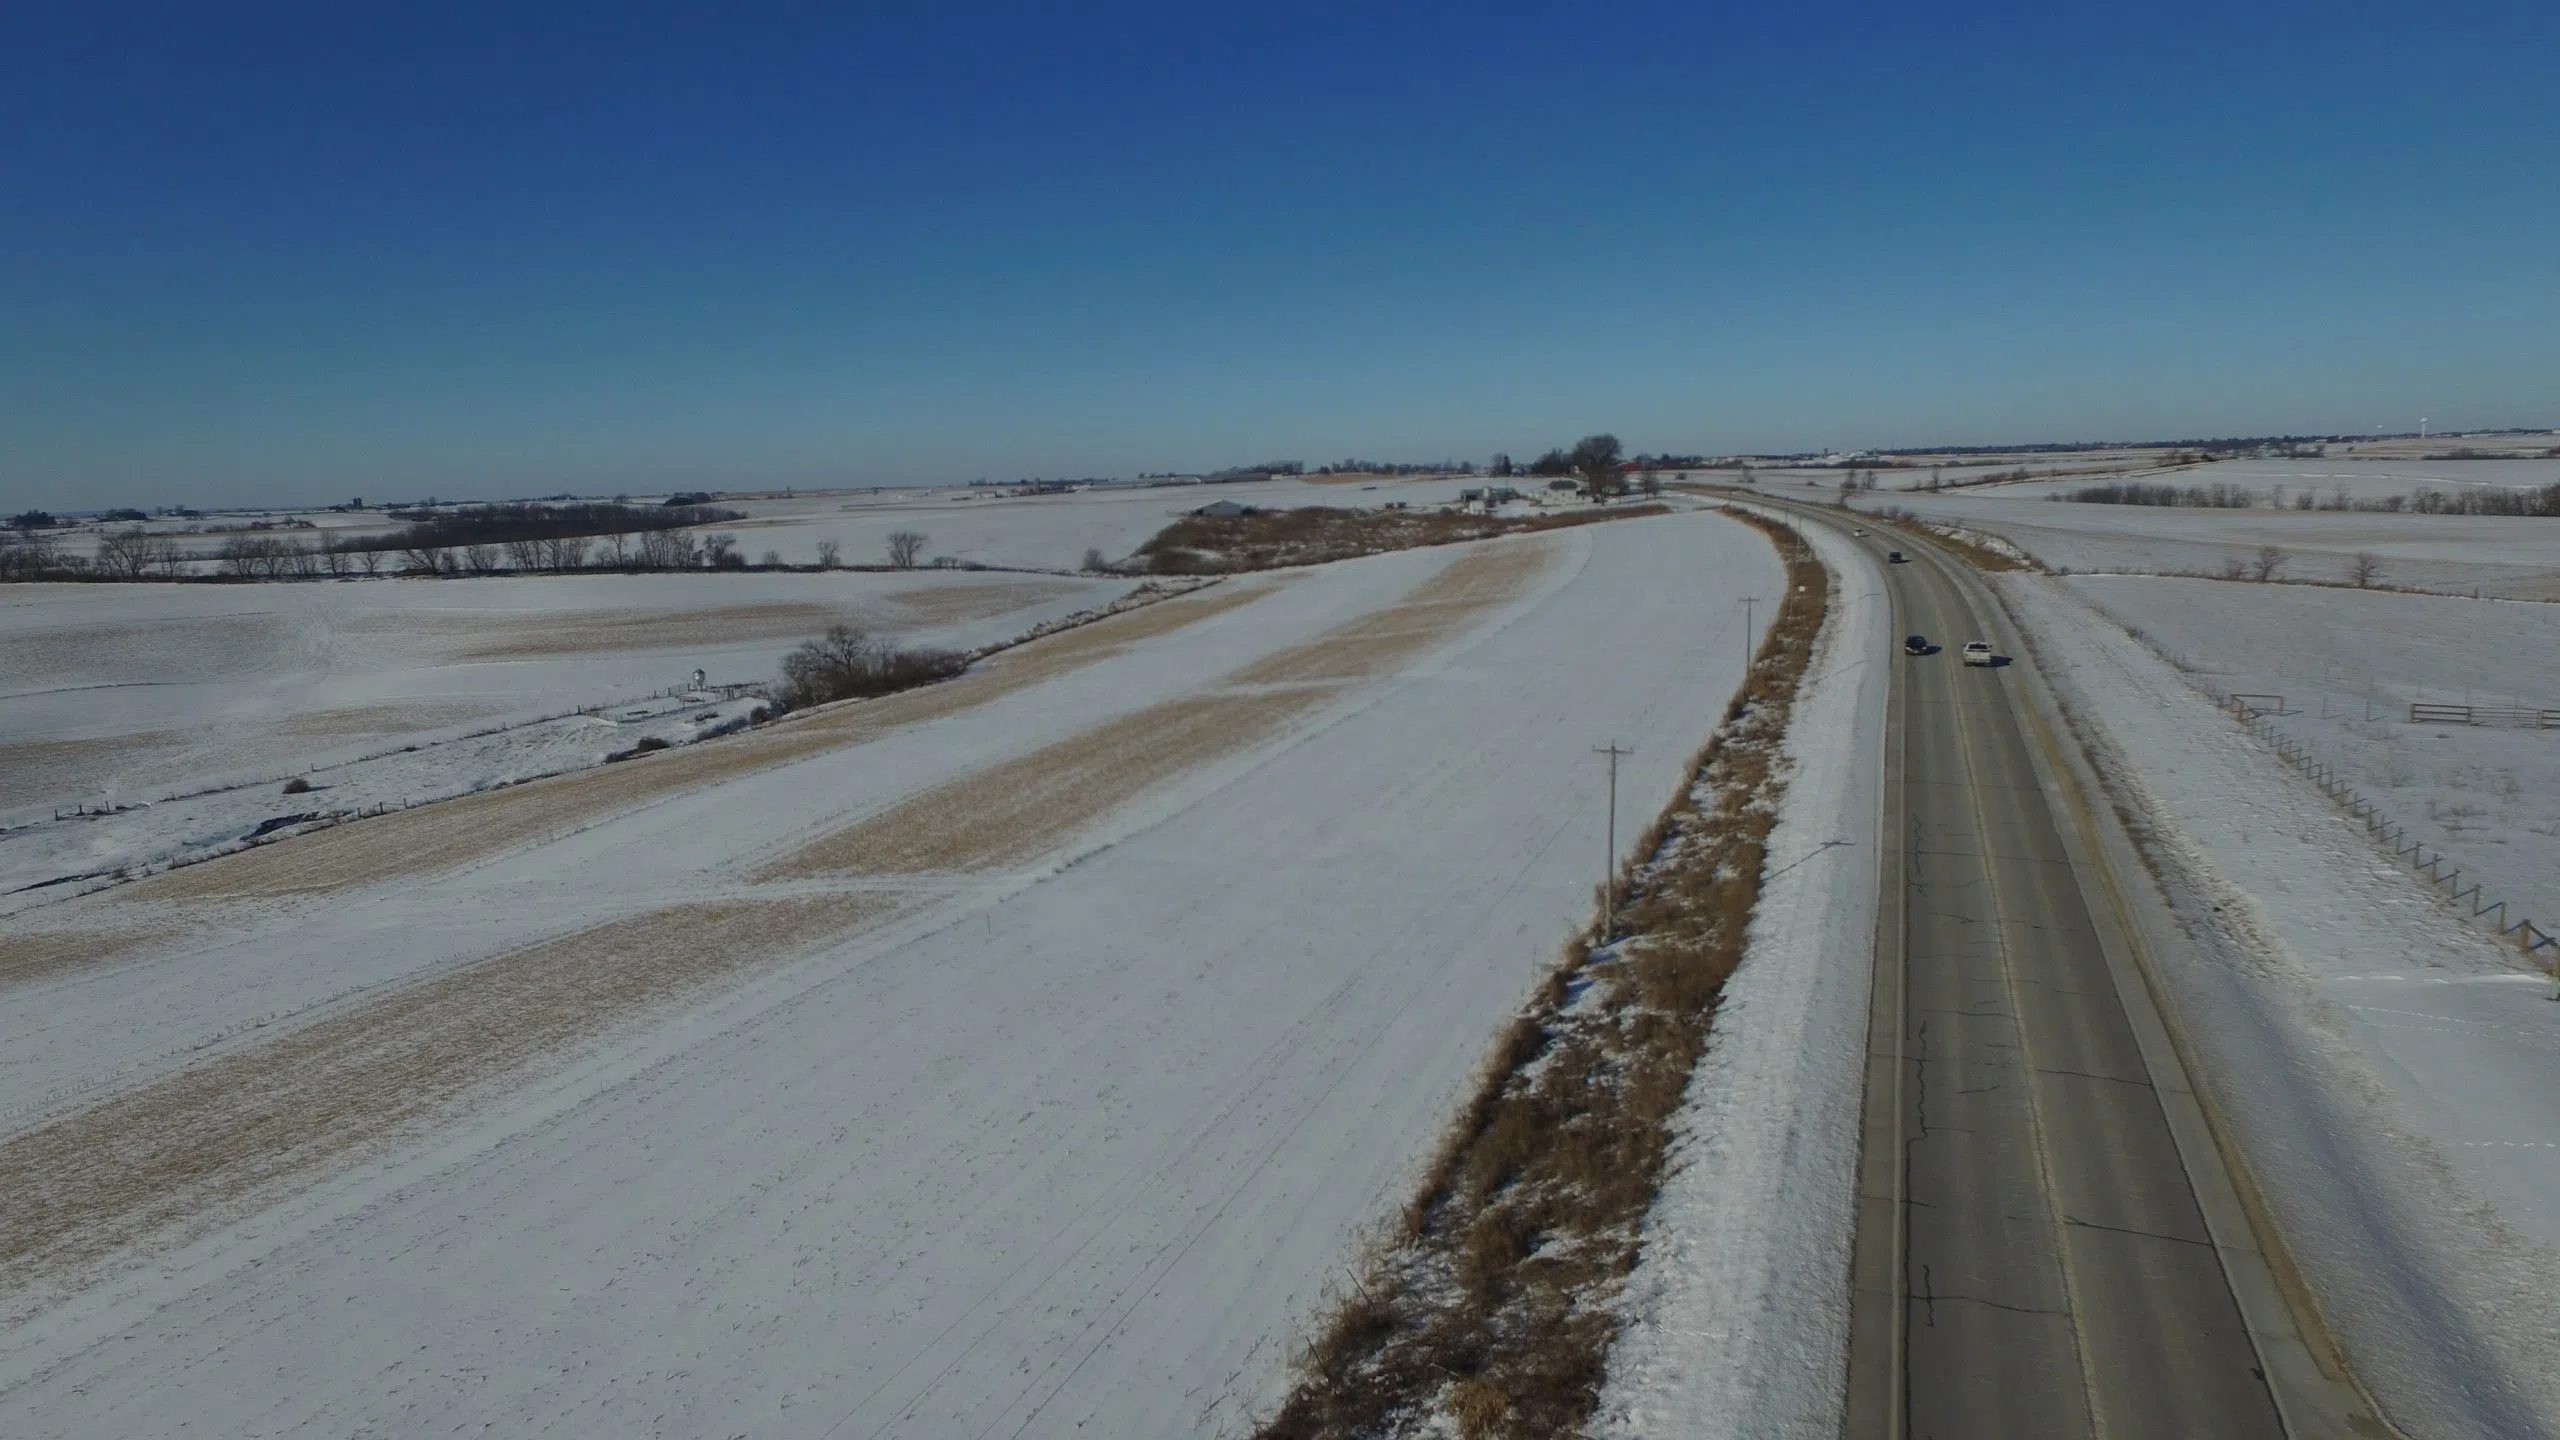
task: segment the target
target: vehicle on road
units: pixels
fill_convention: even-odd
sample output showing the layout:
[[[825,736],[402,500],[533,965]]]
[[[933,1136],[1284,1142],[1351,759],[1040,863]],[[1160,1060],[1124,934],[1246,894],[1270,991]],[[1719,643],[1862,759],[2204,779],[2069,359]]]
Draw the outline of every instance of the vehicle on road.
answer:
[[[1962,652],[1962,662],[1968,666],[1991,666],[1994,662],[1993,650],[1986,641],[1976,640],[1965,643]]]
[[[1888,563],[1907,563],[1904,554],[1898,550],[1892,550],[1888,552]]]
[[[1903,647],[1906,654],[1915,655],[1924,655],[1930,652],[1930,646],[1926,636],[1918,634],[1906,635]]]

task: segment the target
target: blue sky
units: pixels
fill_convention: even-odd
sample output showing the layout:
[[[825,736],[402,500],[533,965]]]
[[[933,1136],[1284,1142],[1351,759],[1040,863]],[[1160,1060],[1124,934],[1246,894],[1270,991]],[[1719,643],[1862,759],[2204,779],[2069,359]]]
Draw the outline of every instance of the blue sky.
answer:
[[[16,3],[0,32],[0,505],[208,504],[1129,473],[1278,459],[1485,457],[1613,429],[1635,449],[1707,451],[2334,430],[2560,422],[2560,6],[2321,3],[1684,6],[727,6],[147,7]]]

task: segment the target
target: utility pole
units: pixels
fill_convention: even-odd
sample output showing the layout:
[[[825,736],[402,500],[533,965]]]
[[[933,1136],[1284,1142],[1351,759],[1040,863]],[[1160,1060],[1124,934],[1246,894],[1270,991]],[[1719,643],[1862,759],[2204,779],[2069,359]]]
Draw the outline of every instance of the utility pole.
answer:
[[[1615,875],[1615,841],[1616,781],[1619,758],[1633,753],[1631,749],[1617,747],[1613,741],[1605,747],[1594,747],[1594,752],[1608,756],[1608,788],[1606,850],[1604,858],[1604,883],[1605,905],[1602,936],[1604,943],[1613,935],[1616,904]]]
[[[1755,623],[1757,596],[1745,596],[1740,601],[1746,611],[1746,621],[1742,639],[1742,657],[1744,666],[1743,683],[1743,693],[1746,699],[1750,697],[1752,664],[1755,648],[1756,628]]]

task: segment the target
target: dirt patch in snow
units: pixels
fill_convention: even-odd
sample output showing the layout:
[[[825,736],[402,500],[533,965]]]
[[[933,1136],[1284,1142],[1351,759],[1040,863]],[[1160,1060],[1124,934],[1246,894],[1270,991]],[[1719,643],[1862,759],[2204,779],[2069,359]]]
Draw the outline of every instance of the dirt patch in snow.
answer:
[[[58,973],[120,958],[166,937],[161,931],[50,932],[10,937],[0,956],[0,990],[41,980]]]
[[[479,719],[499,712],[505,707],[481,702],[425,702],[381,704],[330,709],[286,717],[272,726],[275,734],[299,738],[327,738],[415,733]]]
[[[13,1177],[0,1210],[0,1314],[24,1315],[76,1283],[77,1275],[108,1254],[155,1236],[175,1240],[207,1229],[252,1201],[337,1168],[459,1113],[533,1064],[634,1020],[645,1011],[893,914],[894,896],[860,895],[701,903],[649,911],[465,966],[263,1044],[225,1055],[0,1144],[0,1171]]]
[[[230,615],[160,617],[147,624],[100,624],[0,635],[0,671],[13,687],[33,689],[146,675],[160,681],[227,680],[261,670],[283,641],[285,621],[273,612]]]
[[[957,625],[988,619],[1074,595],[1080,587],[1055,581],[1024,581],[1016,582],[919,587],[885,596],[908,622],[929,625]]]
[[[506,660],[573,654],[703,646],[793,638],[857,616],[852,608],[811,601],[780,601],[705,609],[646,612],[611,611],[540,614],[461,615],[456,613],[364,617],[354,627],[409,634],[436,630],[457,637],[444,656],[455,662]]]
[[[52,797],[76,796],[93,791],[125,766],[146,755],[179,747],[183,740],[173,731],[153,731],[113,737],[28,742],[0,745],[0,807],[30,803]]]

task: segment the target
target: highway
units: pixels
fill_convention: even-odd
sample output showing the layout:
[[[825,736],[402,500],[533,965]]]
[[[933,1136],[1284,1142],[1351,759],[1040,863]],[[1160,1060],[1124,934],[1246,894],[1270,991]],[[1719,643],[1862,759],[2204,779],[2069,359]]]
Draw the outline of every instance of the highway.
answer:
[[[2100,913],[2063,838],[2067,819],[2040,783],[2021,667],[1961,665],[1962,643],[1985,638],[2006,660],[2013,648],[1990,600],[1956,558],[1881,525],[1859,544],[1900,547],[1910,562],[1885,566],[1898,634],[1924,633],[1938,650],[1894,659],[1900,668],[1887,724],[1883,872],[1853,1305],[1847,1432],[1852,1437],[2274,1437],[2288,1433],[2160,1094],[2187,1090],[2183,1074],[2154,1077],[2162,1046],[2142,1044],[2092,916]]]

